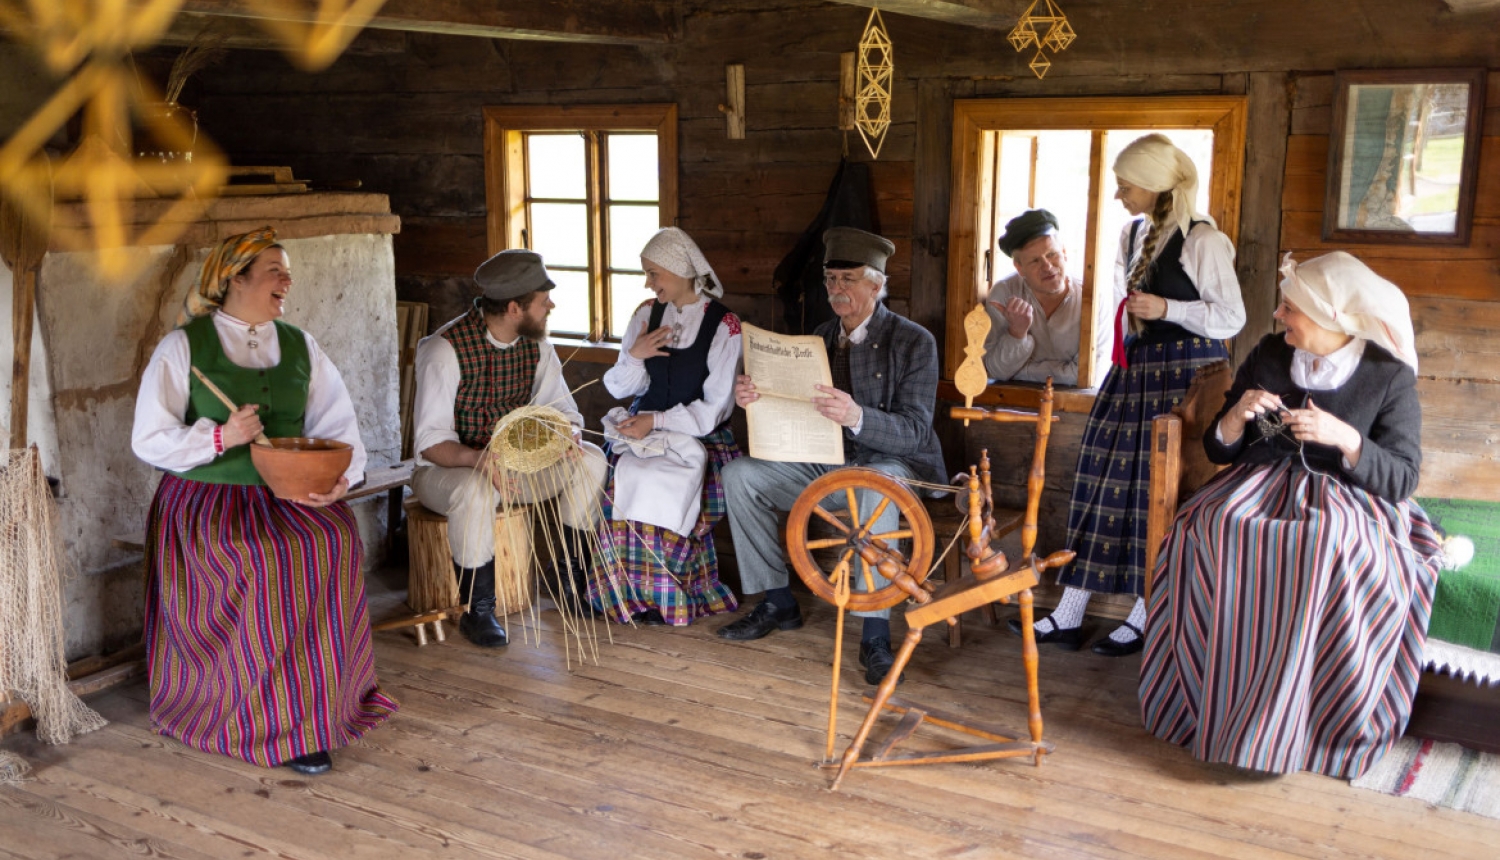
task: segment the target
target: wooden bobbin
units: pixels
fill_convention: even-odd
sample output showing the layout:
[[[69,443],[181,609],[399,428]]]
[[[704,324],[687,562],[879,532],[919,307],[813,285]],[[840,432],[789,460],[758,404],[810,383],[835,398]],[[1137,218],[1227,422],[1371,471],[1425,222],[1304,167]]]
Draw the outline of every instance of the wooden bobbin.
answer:
[[[463,603],[465,596],[459,595],[447,535],[447,517],[427,509],[414,498],[405,502],[408,532],[409,557],[408,604],[414,612],[421,613],[445,608]],[[532,536],[529,512],[525,507],[497,510],[494,524],[497,614],[506,614],[528,608],[536,595],[532,567]]]

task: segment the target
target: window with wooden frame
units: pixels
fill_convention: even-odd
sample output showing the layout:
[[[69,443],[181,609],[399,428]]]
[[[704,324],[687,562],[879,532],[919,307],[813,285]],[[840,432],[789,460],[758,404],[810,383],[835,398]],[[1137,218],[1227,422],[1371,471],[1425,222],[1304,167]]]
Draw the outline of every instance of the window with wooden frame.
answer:
[[[1108,370],[1115,268],[1121,230],[1130,218],[1113,196],[1117,186],[1110,168],[1117,153],[1132,140],[1153,130],[1164,133],[1193,158],[1200,172],[1199,209],[1211,215],[1233,242],[1237,235],[1244,153],[1246,101],[1242,96],[957,100],[954,105],[953,159],[955,171],[951,200],[944,377],[950,380],[964,358],[963,316],[987,295],[991,284],[1016,272],[1010,260],[995,245],[1009,219],[1029,208],[1046,208],[1060,218],[1062,240],[1069,256],[1068,274],[1082,281],[1084,290],[1080,342],[1094,347],[1080,350],[1079,387],[1095,388]],[[996,380],[989,400],[1026,404],[1034,387],[1018,383],[1015,390]]]
[[[595,341],[618,340],[634,309],[647,297],[638,252],[660,227],[674,224],[677,212],[676,104],[646,105],[485,107],[484,111],[488,248],[492,254],[506,248],[527,248],[540,253],[556,285],[550,326],[554,333]]]

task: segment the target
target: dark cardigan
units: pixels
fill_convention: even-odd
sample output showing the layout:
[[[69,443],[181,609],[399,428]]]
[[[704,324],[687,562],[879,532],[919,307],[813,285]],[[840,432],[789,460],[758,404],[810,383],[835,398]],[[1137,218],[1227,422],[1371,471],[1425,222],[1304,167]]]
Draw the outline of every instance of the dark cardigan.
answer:
[[[1294,350],[1280,333],[1264,337],[1238,369],[1233,385],[1225,395],[1225,403],[1203,437],[1208,458],[1217,463],[1268,464],[1284,458],[1298,459],[1298,444],[1284,435],[1264,438],[1255,422],[1247,422],[1241,445],[1233,449],[1217,441],[1218,422],[1247,390],[1258,388],[1280,396],[1287,408],[1305,408],[1309,397],[1321,409],[1336,416],[1360,432],[1364,440],[1359,460],[1353,471],[1343,468],[1341,453],[1334,447],[1310,443],[1305,446],[1305,460],[1310,467],[1328,474],[1340,475],[1358,487],[1392,502],[1404,501],[1416,490],[1421,462],[1421,408],[1415,388],[1415,372],[1381,347],[1368,343],[1354,375],[1335,390],[1308,392],[1292,383],[1290,372]]]

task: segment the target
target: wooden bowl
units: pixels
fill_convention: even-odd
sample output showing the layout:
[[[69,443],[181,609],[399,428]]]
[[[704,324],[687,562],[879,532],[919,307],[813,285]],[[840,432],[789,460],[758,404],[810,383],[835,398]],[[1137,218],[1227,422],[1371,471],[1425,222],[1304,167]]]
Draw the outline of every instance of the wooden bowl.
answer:
[[[310,493],[326,494],[332,491],[352,460],[352,446],[336,440],[304,437],[281,437],[269,439],[270,445],[251,443],[250,448],[252,463],[276,497],[287,500],[308,501]]]

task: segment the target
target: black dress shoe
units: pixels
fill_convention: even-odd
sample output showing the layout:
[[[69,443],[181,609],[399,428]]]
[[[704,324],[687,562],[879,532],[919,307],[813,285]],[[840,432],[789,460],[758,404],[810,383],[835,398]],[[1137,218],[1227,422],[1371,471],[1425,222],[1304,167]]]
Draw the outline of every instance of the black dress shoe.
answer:
[[[887,676],[895,661],[889,640],[882,637],[860,643],[858,659],[860,666],[866,669],[865,679],[869,684],[879,686]],[[904,681],[904,671],[897,680],[898,684]]]
[[[665,626],[667,623],[659,610],[652,608],[642,612],[634,613],[631,617],[633,622],[638,625],[645,626]]]
[[[1091,648],[1093,652],[1104,656],[1115,657],[1125,656],[1142,651],[1144,643],[1144,635],[1141,630],[1128,622],[1123,622],[1122,627],[1127,628],[1135,634],[1134,638],[1126,642],[1119,642],[1107,636],[1094,643]]]
[[[324,750],[291,759],[281,763],[285,766],[303,775],[317,775],[325,773],[331,770],[332,762],[330,754]]]
[[[800,608],[796,604],[785,610],[779,610],[767,601],[763,600],[742,618],[719,629],[716,634],[721,638],[734,641],[747,641],[761,638],[776,630],[790,630],[800,628],[803,624]]]
[[[1041,620],[1051,624],[1051,629],[1044,633],[1038,632],[1034,634],[1035,642],[1039,644],[1055,644],[1067,650],[1078,650],[1082,646],[1084,638],[1082,625],[1069,628],[1059,628],[1049,615]],[[1010,619],[1007,623],[1008,628],[1017,635],[1022,635],[1023,629],[1019,619]]]
[[[503,627],[494,616],[495,599],[491,597],[474,601],[469,612],[465,612],[460,616],[458,625],[461,634],[472,643],[480,647],[500,647],[508,644],[508,637]]]

